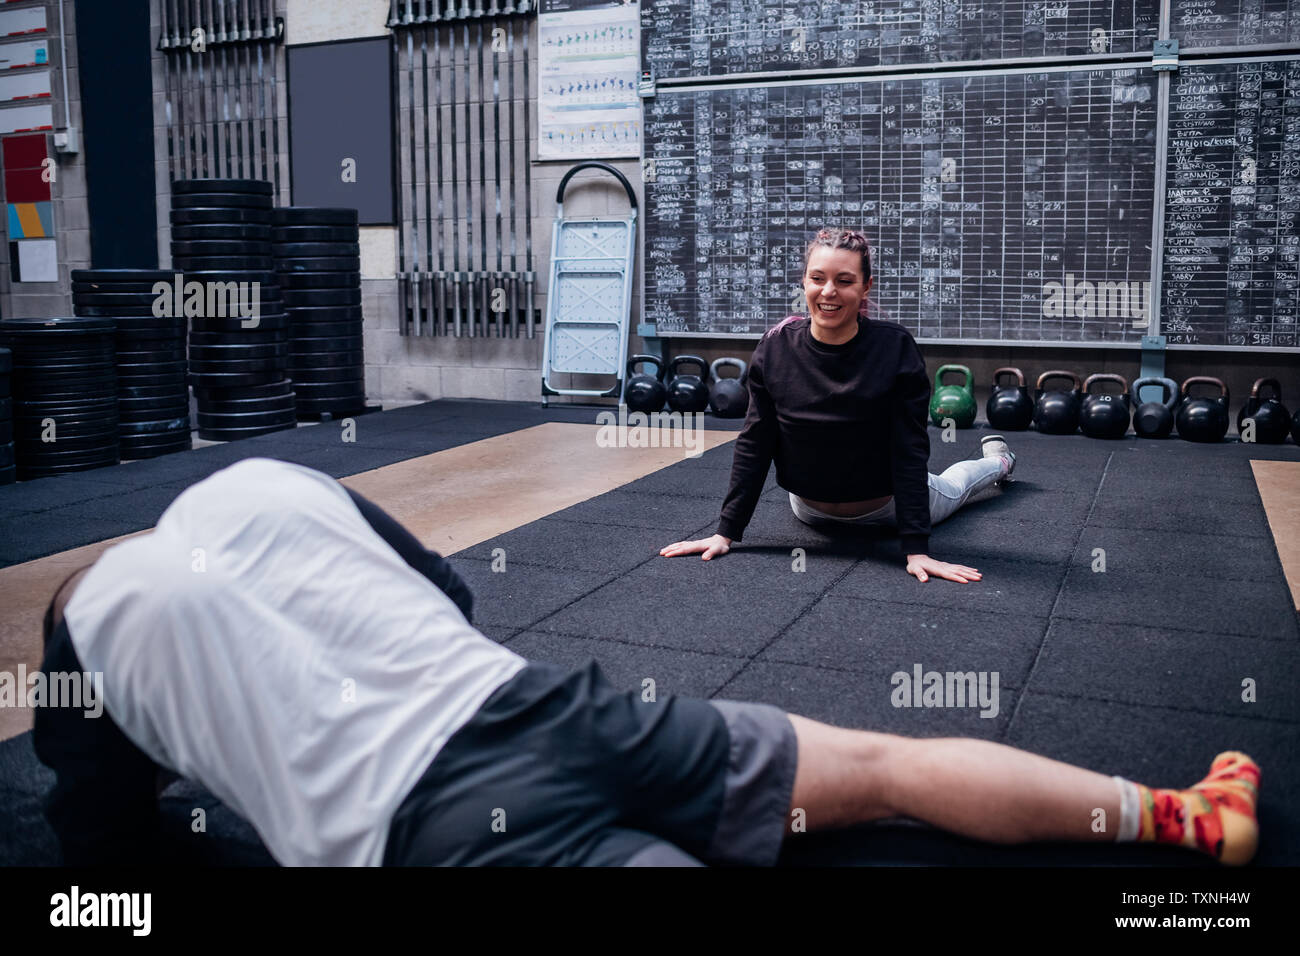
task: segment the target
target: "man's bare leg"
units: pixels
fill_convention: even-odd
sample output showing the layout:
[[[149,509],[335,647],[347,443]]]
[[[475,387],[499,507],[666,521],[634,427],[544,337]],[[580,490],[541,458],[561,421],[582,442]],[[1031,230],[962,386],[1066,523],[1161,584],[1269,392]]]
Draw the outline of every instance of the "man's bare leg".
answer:
[[[791,810],[803,809],[809,830],[830,828],[898,816],[910,817],[970,838],[1005,844],[1035,841],[1115,842],[1121,826],[1121,787],[1111,777],[989,741],[960,738],[920,739],[838,728],[790,714],[800,749]],[[1254,788],[1251,784],[1248,809],[1241,804],[1236,790],[1221,800],[1217,791],[1207,791],[1217,804],[1243,815],[1230,821],[1229,850],[1221,854],[1224,861],[1242,862],[1254,853]],[[1142,788],[1144,799],[1155,793],[1156,817],[1147,806],[1141,821],[1150,831],[1145,837],[1180,843],[1160,831],[1159,803],[1162,794],[1185,794],[1190,791],[1151,791]]]

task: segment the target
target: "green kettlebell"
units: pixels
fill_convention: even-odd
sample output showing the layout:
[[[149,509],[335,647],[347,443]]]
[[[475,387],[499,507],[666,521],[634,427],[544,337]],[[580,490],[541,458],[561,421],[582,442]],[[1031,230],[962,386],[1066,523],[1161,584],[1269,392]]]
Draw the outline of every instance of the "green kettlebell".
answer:
[[[934,391],[930,405],[930,418],[936,426],[943,427],[944,419],[950,417],[958,428],[970,428],[976,419],[977,407],[973,392],[973,377],[969,367],[958,365],[944,365],[939,368],[934,378]],[[960,372],[966,377],[962,385],[941,385],[943,376],[949,372]]]

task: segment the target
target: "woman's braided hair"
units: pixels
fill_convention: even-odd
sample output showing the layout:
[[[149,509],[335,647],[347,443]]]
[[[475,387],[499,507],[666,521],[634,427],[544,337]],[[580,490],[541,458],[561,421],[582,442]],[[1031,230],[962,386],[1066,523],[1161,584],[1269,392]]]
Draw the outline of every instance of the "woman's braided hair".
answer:
[[[828,227],[820,230],[808,245],[805,252],[805,270],[814,249],[821,247],[836,249],[845,249],[860,254],[864,284],[871,278],[872,274],[869,242],[863,233],[836,227]]]
[[[862,232],[835,227],[822,228],[807,246],[805,252],[805,272],[814,249],[820,248],[843,249],[856,253],[860,256],[864,285],[870,281],[872,274],[870,245],[866,237]],[[865,296],[859,308],[859,315],[864,318],[868,318],[873,306]]]

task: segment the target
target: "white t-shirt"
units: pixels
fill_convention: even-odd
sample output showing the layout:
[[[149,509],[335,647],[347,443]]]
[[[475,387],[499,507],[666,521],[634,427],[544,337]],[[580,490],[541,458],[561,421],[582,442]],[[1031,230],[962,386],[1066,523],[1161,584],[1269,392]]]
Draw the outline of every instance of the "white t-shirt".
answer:
[[[205,786],[253,825],[274,857],[283,865],[378,865],[382,860],[392,814],[449,737],[471,718],[488,696],[523,667],[525,660],[475,631],[449,597],[411,567],[371,528],[342,487],[324,474],[282,462],[251,458],[216,473],[182,493],[161,517],[155,531],[109,548],[81,581],[65,611],[71,640],[85,670],[104,673],[104,707],[126,736],[155,762]]]

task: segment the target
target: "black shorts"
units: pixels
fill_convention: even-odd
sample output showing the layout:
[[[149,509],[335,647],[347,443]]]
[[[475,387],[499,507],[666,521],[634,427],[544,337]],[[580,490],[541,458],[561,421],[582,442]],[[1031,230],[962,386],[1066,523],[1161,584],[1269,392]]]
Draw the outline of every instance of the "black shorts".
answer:
[[[647,703],[635,692],[617,692],[594,663],[575,671],[533,662],[495,691],[474,716],[450,738],[394,814],[384,860],[386,865],[696,865],[700,862],[771,866],[777,860],[786,828],[797,759],[794,730],[785,712],[767,705],[670,697]]]

